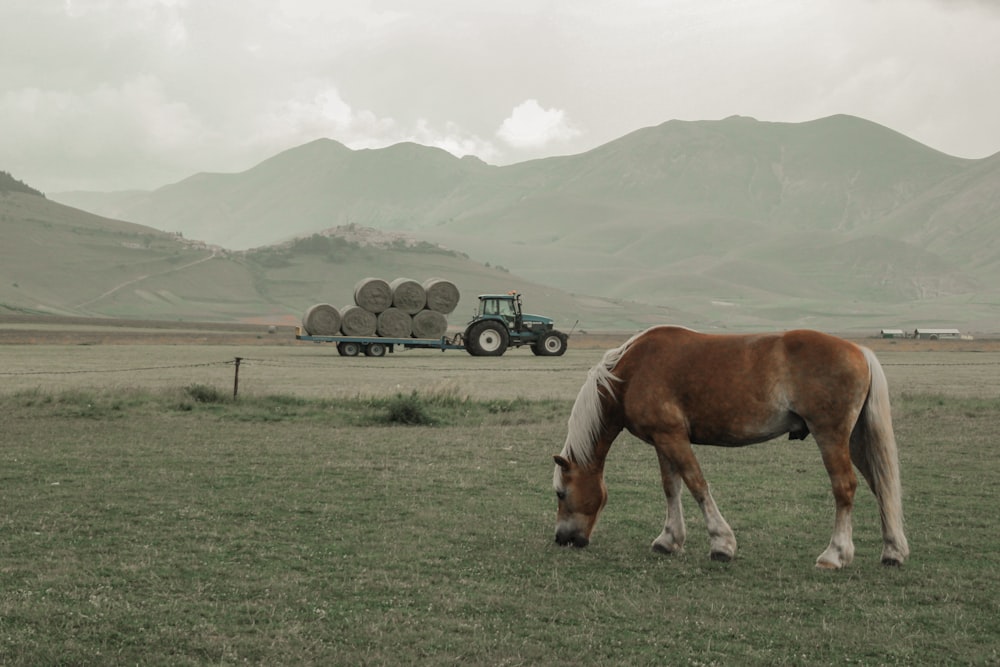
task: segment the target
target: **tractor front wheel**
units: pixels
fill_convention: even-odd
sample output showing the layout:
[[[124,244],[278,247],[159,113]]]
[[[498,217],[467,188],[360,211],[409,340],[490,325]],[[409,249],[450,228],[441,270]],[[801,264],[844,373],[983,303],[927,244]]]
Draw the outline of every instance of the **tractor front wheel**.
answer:
[[[466,334],[466,347],[470,355],[477,356],[502,356],[508,347],[509,337],[506,327],[497,321],[489,320],[470,327]]]
[[[532,347],[532,351],[539,356],[560,356],[564,354],[567,348],[567,342],[566,337],[561,332],[553,330],[543,335]]]

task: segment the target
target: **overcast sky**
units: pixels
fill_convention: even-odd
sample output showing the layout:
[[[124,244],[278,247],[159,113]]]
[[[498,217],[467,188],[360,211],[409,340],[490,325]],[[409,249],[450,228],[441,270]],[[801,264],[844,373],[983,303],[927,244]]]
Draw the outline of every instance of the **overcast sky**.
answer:
[[[0,168],[42,191],[152,189],[203,171],[239,172],[276,153],[323,136],[359,149],[412,141],[499,164],[584,151],[636,130],[672,119],[720,119],[737,113],[762,120],[800,122],[844,112],[878,122],[948,154],[977,159],[1000,151],[1000,2],[989,0],[361,0],[0,0]]]

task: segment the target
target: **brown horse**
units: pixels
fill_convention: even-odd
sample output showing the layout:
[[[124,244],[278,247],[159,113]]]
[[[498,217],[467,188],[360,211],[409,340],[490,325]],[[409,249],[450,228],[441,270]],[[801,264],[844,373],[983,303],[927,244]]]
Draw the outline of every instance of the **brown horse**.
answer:
[[[651,547],[667,555],[681,550],[686,537],[681,504],[682,480],[702,509],[709,535],[711,559],[729,561],[737,551],[734,533],[719,511],[690,445],[742,446],[766,441],[787,433],[792,440],[813,434],[832,484],[836,508],[833,533],[829,546],[816,560],[817,567],[835,569],[849,565],[854,555],[851,516],[857,480],[851,463],[861,472],[879,504],[883,542],[882,564],[901,565],[910,552],[903,528],[899,467],[885,375],[873,351],[827,334],[804,330],[762,335],[708,335],[677,327],[660,326],[639,333],[618,348],[607,351],[600,363],[590,370],[571,411],[565,447],[555,458],[554,485],[558,499],[556,543],[586,547],[608,495],[602,472],[611,444],[623,428],[656,448],[667,506],[664,528]]]

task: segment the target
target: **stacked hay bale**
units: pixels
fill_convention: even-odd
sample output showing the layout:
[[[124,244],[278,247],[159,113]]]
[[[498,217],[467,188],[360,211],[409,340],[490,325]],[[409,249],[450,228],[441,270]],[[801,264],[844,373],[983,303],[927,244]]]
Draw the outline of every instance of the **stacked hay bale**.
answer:
[[[338,310],[329,304],[317,304],[308,309],[303,318],[303,330],[310,335],[364,337],[376,336],[390,338],[440,338],[446,334],[448,325],[447,317],[458,305],[460,294],[454,283],[441,278],[431,278],[422,283],[406,278],[397,278],[391,282],[369,277],[358,282],[354,289],[354,302]]]
[[[341,317],[339,311],[329,304],[317,304],[310,307],[304,314],[302,320],[303,329],[310,335],[337,335],[341,327]]]

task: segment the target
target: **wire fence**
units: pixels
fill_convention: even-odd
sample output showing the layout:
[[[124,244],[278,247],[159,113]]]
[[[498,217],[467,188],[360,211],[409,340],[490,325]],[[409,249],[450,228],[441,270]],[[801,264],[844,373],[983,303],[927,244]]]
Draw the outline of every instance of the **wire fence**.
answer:
[[[209,369],[211,379],[191,377],[188,382],[220,382],[219,371],[227,367],[231,368],[232,394],[235,399],[241,390],[241,382],[251,382],[258,392],[263,385],[277,390],[288,389],[297,393],[310,384],[327,384],[342,392],[361,391],[360,384],[354,384],[341,373],[330,379],[319,377],[320,373],[336,370],[337,363],[323,364],[331,358],[325,354],[322,361],[312,358],[235,357],[223,360],[178,364],[124,364],[120,366],[105,365],[91,368],[65,368],[9,370],[0,370],[0,378],[10,378],[7,382],[17,384],[18,378],[34,378],[47,383],[57,382],[60,377],[110,376],[127,376],[172,373],[189,369]],[[542,374],[567,378],[585,373],[585,368],[578,363],[559,367],[544,365],[532,367],[516,363],[507,368],[492,366],[487,370],[479,368],[448,368],[449,377],[462,376],[469,382],[482,379],[487,372],[491,378],[501,375],[506,379],[491,384],[505,389],[517,386],[524,376],[536,376]],[[397,380],[394,369],[406,372],[408,384],[417,388],[430,386],[435,380],[427,381],[428,374],[440,374],[446,367],[427,356],[422,360],[410,358],[398,365],[391,363],[365,367],[366,358],[355,359],[349,367],[340,367],[341,372],[349,370],[355,380],[359,371],[369,377],[374,373]],[[301,369],[309,372],[299,376],[299,382],[289,388],[286,375],[274,372],[281,369],[292,370]],[[452,360],[461,363],[467,355],[452,355]],[[262,369],[259,373],[253,374],[253,368]],[[31,389],[35,385],[24,385],[24,389]],[[515,392],[522,396],[523,387]],[[516,376],[518,381],[510,380],[510,376]],[[400,387],[404,385],[393,382],[393,386]]]
[[[233,365],[234,360],[226,361],[191,364],[163,365],[156,366],[88,369],[29,371],[0,371],[0,376],[58,375],[69,375],[93,373],[97,374],[110,373],[122,373],[192,368],[227,365]]]

